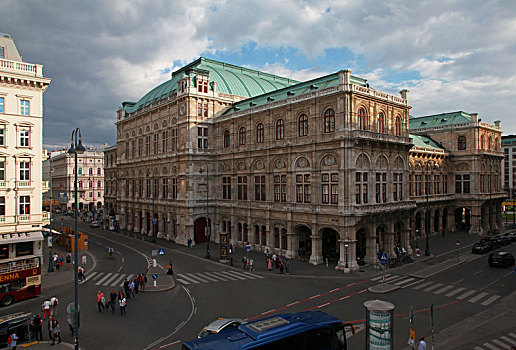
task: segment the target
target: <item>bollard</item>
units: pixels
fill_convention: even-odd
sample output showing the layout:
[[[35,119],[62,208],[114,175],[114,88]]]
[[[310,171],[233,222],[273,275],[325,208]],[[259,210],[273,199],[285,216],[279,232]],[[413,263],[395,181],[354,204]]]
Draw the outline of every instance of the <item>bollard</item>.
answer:
[[[154,287],[158,287],[157,286],[156,280],[153,281]]]

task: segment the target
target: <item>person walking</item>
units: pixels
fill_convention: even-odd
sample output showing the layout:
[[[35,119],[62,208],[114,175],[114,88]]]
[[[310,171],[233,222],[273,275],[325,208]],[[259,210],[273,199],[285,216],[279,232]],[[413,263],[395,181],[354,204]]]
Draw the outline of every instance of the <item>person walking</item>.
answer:
[[[138,276],[133,280],[134,284],[134,289],[136,294],[138,294],[139,287],[140,281],[139,276]]]
[[[119,299],[119,303],[121,315],[122,316],[126,313],[126,309],[127,301],[125,297],[121,298],[123,299]]]
[[[57,316],[58,311],[58,307],[59,301],[56,295],[54,295],[50,300],[51,305],[50,308],[51,311],[50,312],[53,317]]]
[[[251,258],[249,261],[249,271],[254,271],[254,259]]]
[[[173,275],[173,271],[172,262],[171,260],[167,268],[167,275]]]
[[[147,283],[148,280],[146,275],[144,274],[142,274],[141,277],[142,278],[141,283],[142,287],[142,291],[145,291],[145,287]]]
[[[192,239],[190,238],[189,237],[187,241],[188,247],[189,248],[193,247],[191,246],[192,244]]]
[[[129,288],[130,296],[132,296],[128,299],[136,297],[135,296],[135,285],[133,280],[132,279],[129,283]]]
[[[69,252],[67,252],[66,256],[67,270],[70,266],[71,262],[71,253]]]
[[[52,340],[53,336],[52,329],[52,323],[53,319],[52,316],[49,316],[48,323],[47,323],[49,339]]]
[[[270,258],[267,258],[267,267],[268,271],[272,271],[272,262]]]
[[[78,280],[80,281],[84,281],[82,280],[86,281],[86,278],[84,274],[84,268],[81,266],[79,266],[78,269]]]
[[[42,320],[39,313],[36,316],[30,323],[32,331],[35,336],[35,340],[38,341],[42,341]]]
[[[98,312],[104,311],[105,309],[105,297],[104,293],[99,290],[97,293],[97,300],[98,308]]]
[[[124,291],[126,296],[127,296],[128,299],[130,299],[130,295],[129,282],[126,278],[123,284]]]
[[[8,343],[9,347],[10,347],[14,350],[17,348],[17,343],[18,337],[14,331],[9,337],[8,339]]]
[[[421,337],[419,340],[418,350],[426,350],[427,345],[424,339],[424,337]]]
[[[50,300],[45,300],[42,305],[42,309],[44,313],[43,319],[46,319],[47,315],[48,315],[50,319],[51,314],[50,311],[51,304]]]
[[[117,293],[116,293],[113,288],[110,294],[110,306],[112,310],[112,313],[114,313],[115,309],[115,305],[117,298]]]
[[[290,263],[287,261],[285,261],[285,272],[286,274],[290,274]]]
[[[60,333],[61,335],[60,326],[57,320],[54,319],[52,322],[52,329],[53,337],[51,346],[55,345],[55,340],[58,339],[59,339],[58,343],[61,343],[61,338]]]

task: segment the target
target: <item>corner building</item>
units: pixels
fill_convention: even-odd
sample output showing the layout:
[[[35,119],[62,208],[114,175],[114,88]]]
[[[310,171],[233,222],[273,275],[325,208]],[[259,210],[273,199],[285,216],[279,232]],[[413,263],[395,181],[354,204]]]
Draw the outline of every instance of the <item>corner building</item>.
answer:
[[[366,81],[345,70],[305,82],[301,82],[204,58],[199,59],[171,74],[172,78],[149,92],[137,102],[124,102],[117,113],[116,176],[116,212],[120,218],[120,228],[173,240],[184,245],[190,237],[195,243],[206,242],[205,227],[209,225],[212,241],[218,241],[220,232],[227,232],[233,243],[249,242],[254,250],[276,252],[292,259],[301,254],[312,264],[322,263],[325,257],[337,261],[337,268],[356,267],[357,254],[372,262],[380,249],[392,256],[395,241],[408,248],[410,239],[423,231],[416,229],[418,207],[422,194],[414,190],[409,183],[420,168],[413,164],[414,145],[409,130],[408,90],[402,90],[399,97],[373,90]],[[436,157],[448,152],[435,141],[430,148],[423,140],[421,148]]]

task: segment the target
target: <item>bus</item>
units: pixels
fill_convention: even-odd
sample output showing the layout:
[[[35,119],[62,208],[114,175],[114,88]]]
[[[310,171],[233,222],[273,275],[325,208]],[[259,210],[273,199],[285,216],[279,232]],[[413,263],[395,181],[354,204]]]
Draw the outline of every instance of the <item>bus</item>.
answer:
[[[240,349],[268,350],[347,350],[346,333],[348,327],[354,335],[354,328],[352,324],[345,324],[337,318],[320,311],[306,311],[296,313],[282,314],[243,324],[239,326],[217,334],[183,343],[182,350],[235,350]]]
[[[0,262],[0,304],[3,306],[11,305],[13,302],[22,300],[36,296],[41,294],[41,269],[40,258],[34,255],[30,255],[16,258],[4,259]]]

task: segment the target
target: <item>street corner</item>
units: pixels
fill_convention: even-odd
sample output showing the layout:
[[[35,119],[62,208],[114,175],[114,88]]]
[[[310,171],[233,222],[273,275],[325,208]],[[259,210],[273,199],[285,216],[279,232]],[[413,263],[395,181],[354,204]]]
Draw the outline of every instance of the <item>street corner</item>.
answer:
[[[400,285],[395,285],[387,283],[381,283],[374,286],[369,287],[368,290],[370,292],[380,294],[388,293],[396,290],[402,287],[398,286]]]
[[[176,284],[173,275],[166,274],[164,270],[158,267],[150,267],[147,273],[148,279],[148,283],[146,287],[145,292],[161,292],[170,290],[175,288]]]

